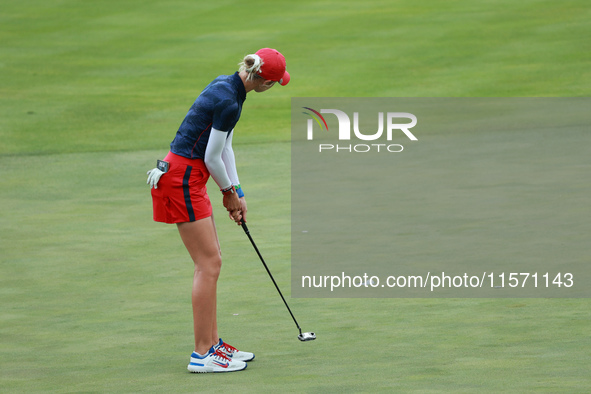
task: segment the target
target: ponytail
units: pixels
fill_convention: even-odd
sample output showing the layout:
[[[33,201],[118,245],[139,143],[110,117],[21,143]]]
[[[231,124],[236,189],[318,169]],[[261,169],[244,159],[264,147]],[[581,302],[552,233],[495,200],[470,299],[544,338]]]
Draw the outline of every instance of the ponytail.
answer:
[[[239,72],[246,71],[248,75],[247,78],[248,81],[251,81],[258,77],[261,78],[258,74],[263,64],[262,58],[256,54],[249,54],[244,57],[243,61],[239,63]]]

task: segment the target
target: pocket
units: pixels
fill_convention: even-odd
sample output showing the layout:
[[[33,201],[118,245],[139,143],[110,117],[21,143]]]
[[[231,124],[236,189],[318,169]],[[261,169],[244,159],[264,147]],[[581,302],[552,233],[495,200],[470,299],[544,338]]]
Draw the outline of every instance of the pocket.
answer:
[[[183,186],[183,179],[186,171],[187,165],[180,164],[176,163],[170,163],[170,167],[168,172],[162,175],[161,180],[166,177],[166,181],[171,187],[175,188]]]
[[[201,187],[205,184],[207,180],[204,173],[201,168],[194,166],[193,165],[190,177],[189,184],[192,187]]]

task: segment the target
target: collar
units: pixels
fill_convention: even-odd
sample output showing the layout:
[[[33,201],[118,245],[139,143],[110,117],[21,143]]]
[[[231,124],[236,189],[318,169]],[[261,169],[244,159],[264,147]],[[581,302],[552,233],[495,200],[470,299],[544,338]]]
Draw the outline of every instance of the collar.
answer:
[[[243,81],[242,80],[239,75],[239,71],[234,73],[236,74],[232,75],[232,80],[236,87],[238,91],[238,95],[241,99],[243,103],[244,102],[246,98],[246,92]]]

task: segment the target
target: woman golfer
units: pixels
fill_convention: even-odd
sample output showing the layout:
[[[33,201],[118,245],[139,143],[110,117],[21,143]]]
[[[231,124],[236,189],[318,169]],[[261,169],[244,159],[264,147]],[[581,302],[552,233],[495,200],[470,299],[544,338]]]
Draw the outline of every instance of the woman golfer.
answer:
[[[232,147],[233,130],[240,117],[246,94],[251,91],[263,92],[271,88],[276,82],[286,86],[290,79],[284,56],[274,49],[264,48],[255,53],[245,56],[238,71],[232,75],[220,75],[204,89],[189,110],[170,146],[170,151],[163,161],[158,161],[158,167],[148,171],[148,182],[151,186],[154,220],[159,222],[176,223],[182,240],[195,265],[192,293],[192,300],[195,346],[187,369],[192,372],[225,372],[243,370],[254,357],[253,353],[240,351],[223,341],[218,334],[216,311],[216,289],[222,261],[210,200],[206,191],[206,184],[210,174],[219,187],[223,198],[223,204],[232,219],[238,224],[246,220],[247,206],[237,173],[234,153]]]

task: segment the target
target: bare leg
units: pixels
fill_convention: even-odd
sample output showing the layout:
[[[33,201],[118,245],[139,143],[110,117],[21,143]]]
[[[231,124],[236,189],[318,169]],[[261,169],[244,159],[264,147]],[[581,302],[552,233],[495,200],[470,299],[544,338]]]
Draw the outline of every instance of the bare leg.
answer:
[[[212,336],[213,334],[212,341],[212,346],[217,344],[219,341],[219,337],[217,325],[217,296],[216,298],[216,304],[214,307],[214,316],[213,323]],[[219,243],[219,240],[215,223],[213,212],[211,218],[213,223],[217,245],[219,252],[221,258],[221,247]]]
[[[211,216],[197,221],[178,224],[179,233],[195,265],[195,269],[192,292],[192,298],[195,344],[195,351],[201,354],[205,354],[213,344],[212,339],[215,335],[217,343],[216,298],[217,282],[221,268],[221,259],[215,226]]]

